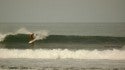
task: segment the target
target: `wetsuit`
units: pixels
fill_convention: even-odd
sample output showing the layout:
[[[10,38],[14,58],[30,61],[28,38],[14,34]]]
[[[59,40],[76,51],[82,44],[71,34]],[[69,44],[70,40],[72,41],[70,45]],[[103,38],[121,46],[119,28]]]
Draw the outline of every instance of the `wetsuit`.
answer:
[[[34,39],[34,33],[30,35],[30,41]]]

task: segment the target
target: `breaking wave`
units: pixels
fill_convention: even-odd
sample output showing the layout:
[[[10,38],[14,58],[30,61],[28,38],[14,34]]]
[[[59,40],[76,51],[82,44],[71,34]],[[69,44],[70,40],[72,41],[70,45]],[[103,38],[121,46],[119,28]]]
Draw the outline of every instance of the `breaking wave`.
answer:
[[[94,50],[93,51],[87,50],[82,50],[84,49],[73,51],[66,49],[63,50],[59,49],[48,50],[46,49],[39,49],[35,50],[29,49],[24,50],[14,49],[9,50],[11,49],[0,49],[0,53],[3,53],[1,54],[0,54],[0,58],[34,58],[49,59],[69,59],[67,58],[72,59],[107,59],[124,60],[125,58],[125,51],[117,50],[116,49],[112,50],[106,50],[102,51]]]
[[[0,32],[0,41],[3,42],[24,42],[29,41],[29,36],[28,35],[32,33],[38,34],[37,35],[37,37],[36,35],[35,40],[41,40],[47,37],[48,35],[48,31],[43,30],[42,32],[42,30],[38,31],[32,31],[32,32],[24,28],[22,28],[13,33],[1,34]]]
[[[37,34],[36,41],[37,39],[37,42],[53,43],[116,43],[114,44],[119,43],[123,43],[124,45],[125,41],[125,37],[115,37],[101,36],[77,36],[69,35],[71,36],[61,35],[49,35],[48,37],[48,33],[44,31],[40,31],[36,32],[33,32]],[[30,40],[29,37],[29,33],[25,34],[27,33],[18,33],[16,34],[6,34],[0,35],[0,41],[5,43],[8,42],[16,42],[14,43],[18,42],[23,43],[25,42],[26,43]]]
[[[39,30],[41,31],[32,31],[32,32],[24,28],[22,28],[13,33],[1,34],[0,35],[0,48],[21,49],[29,49],[30,45],[27,43],[30,41],[30,37],[29,34],[33,32],[33,33],[37,34],[36,38],[35,39],[35,46],[34,48],[40,49],[38,48],[54,49],[59,49],[57,48],[64,49],[81,49],[85,48],[90,49],[90,48],[95,49],[119,49],[123,48],[123,47],[125,43],[125,37],[117,37],[101,36],[82,36],[66,35],[48,35],[48,31],[42,30],[44,31]],[[101,46],[91,46],[85,47],[84,45],[87,44],[105,44]]]

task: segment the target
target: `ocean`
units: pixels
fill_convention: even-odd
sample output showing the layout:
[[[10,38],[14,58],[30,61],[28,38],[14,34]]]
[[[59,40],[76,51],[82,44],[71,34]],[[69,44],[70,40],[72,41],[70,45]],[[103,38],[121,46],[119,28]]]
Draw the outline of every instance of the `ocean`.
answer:
[[[58,24],[54,24],[56,28],[51,24],[49,23],[48,25],[44,23],[44,24],[35,25],[29,24],[9,24],[5,24],[1,23],[0,26],[1,31],[0,34],[0,69],[3,70],[125,70],[125,37],[119,34],[117,34],[114,36],[111,34],[120,33],[119,30],[125,30],[123,29],[117,29],[118,27],[122,27],[124,25],[117,25],[115,23],[114,27],[109,30],[109,31],[104,29],[108,24],[101,25],[103,24],[98,25],[90,24],[91,25],[86,24],[84,25],[90,27],[93,29],[95,27],[96,32],[83,32],[83,34],[81,30],[86,31],[80,28],[85,26],[82,24],[76,25],[76,28],[73,24],[69,23],[67,26],[60,23]],[[35,42],[33,44],[29,44],[30,39],[29,34],[32,33],[32,32],[36,34],[35,38]],[[116,31],[117,32],[111,33],[111,30],[113,30],[113,28],[116,28]],[[101,32],[102,29],[102,33],[95,33],[98,31]],[[112,25],[110,24],[106,29],[110,29],[108,27]],[[104,34],[108,34],[109,32],[109,35],[102,35]],[[88,33],[86,34],[84,36],[84,33]],[[93,35],[90,34],[93,33]],[[54,31],[52,32],[49,31]]]

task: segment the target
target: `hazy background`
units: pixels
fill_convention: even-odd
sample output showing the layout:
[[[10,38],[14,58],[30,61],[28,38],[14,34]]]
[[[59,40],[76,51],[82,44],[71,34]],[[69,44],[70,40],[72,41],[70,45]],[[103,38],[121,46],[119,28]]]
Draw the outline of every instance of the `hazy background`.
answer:
[[[125,36],[125,0],[0,0],[0,33],[13,31],[15,30],[22,27],[25,27],[31,30],[46,30],[50,31],[50,34],[55,34],[74,35],[90,35],[109,36]]]

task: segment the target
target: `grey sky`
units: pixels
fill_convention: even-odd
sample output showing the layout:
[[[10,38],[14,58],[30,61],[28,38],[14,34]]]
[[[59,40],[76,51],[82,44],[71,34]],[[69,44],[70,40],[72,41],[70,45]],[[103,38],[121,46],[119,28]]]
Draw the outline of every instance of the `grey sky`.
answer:
[[[125,22],[125,0],[0,0],[0,22]]]

